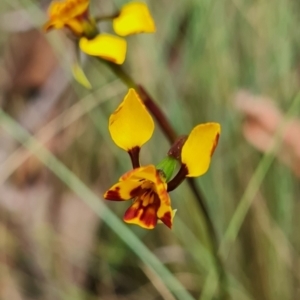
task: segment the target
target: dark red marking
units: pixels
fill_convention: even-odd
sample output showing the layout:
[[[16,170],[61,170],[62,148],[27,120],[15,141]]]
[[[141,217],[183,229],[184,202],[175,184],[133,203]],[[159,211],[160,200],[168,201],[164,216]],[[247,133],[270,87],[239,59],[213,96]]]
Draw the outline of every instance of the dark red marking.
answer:
[[[116,63],[116,59],[115,59],[111,57],[101,55],[101,58],[107,60],[111,62]],[[114,122],[114,121],[110,124],[112,125]]]
[[[123,105],[120,105],[113,113],[112,115],[116,115],[118,113],[123,109]],[[109,124],[113,124],[113,122],[112,122]]]
[[[151,204],[153,205],[150,205],[145,208],[143,213],[140,218],[141,222],[145,224],[147,227],[151,226],[155,227],[157,223],[157,214],[156,216],[157,211],[155,209],[155,205]]]
[[[219,134],[218,132],[215,138],[215,140],[213,146],[211,150],[210,156],[212,157],[213,154],[218,144],[220,134],[219,136]]]
[[[137,217],[138,215],[139,210],[142,209],[142,206],[140,202],[137,206],[137,203],[134,203],[132,207],[131,205],[127,210],[124,215],[124,221],[128,220],[132,220],[132,219]]]
[[[149,197],[151,196],[146,194],[154,192],[150,189],[148,189],[139,197],[143,197],[138,199],[137,199],[135,203],[130,207],[128,209],[125,213],[124,217],[124,221],[129,221],[138,217],[139,215],[139,218],[140,222],[144,224],[146,227],[155,227],[157,223],[157,211],[160,205],[160,201],[157,195],[155,193],[154,198],[154,202],[145,206],[143,206],[143,200],[145,197]]]
[[[142,190],[141,186],[139,186],[131,190],[130,194],[131,198],[134,198],[140,195],[143,189]]]
[[[120,193],[119,194],[120,188],[121,187],[117,187],[113,190],[108,190],[105,195],[106,196],[104,196],[106,200],[117,201],[121,201],[126,199],[122,199]]]
[[[130,157],[132,163],[133,169],[141,167],[140,166],[139,159],[140,147],[137,146],[133,148],[128,151],[128,153]]]
[[[165,225],[171,229],[172,227],[172,219],[171,214],[172,213],[169,212],[165,213],[163,217],[160,219]]]
[[[144,192],[143,197],[148,197],[150,198],[153,194],[154,199],[153,203],[146,206],[141,216],[140,215],[140,220],[147,226],[149,227],[150,225],[155,226],[156,226],[157,222],[157,212],[160,206],[160,200],[158,196],[153,190],[149,189]]]

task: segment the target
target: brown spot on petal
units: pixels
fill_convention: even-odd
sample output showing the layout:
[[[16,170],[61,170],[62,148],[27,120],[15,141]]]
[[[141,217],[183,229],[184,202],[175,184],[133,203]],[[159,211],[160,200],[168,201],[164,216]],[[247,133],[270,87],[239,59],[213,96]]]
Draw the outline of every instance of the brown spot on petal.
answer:
[[[51,22],[47,22],[47,23],[43,25],[42,29],[44,32],[48,32],[54,28],[54,26]]]
[[[112,189],[107,191],[104,196],[105,199],[115,201],[121,201],[125,199],[122,199],[119,190],[120,192],[120,187],[116,187],[113,191]]]
[[[217,133],[213,146],[211,152],[210,156],[212,157],[213,154],[218,144],[220,134],[219,136],[219,133]]]
[[[152,228],[156,226],[157,222],[157,217],[155,207],[152,205],[150,205],[146,207],[140,218],[140,221],[147,227],[148,227]]]
[[[137,217],[138,217],[139,213],[143,213],[142,202],[135,202],[133,205],[128,208],[124,215],[124,221],[128,221],[133,219]]]
[[[113,116],[119,113],[123,107],[123,105],[120,105],[112,114],[110,119],[109,126],[113,125],[117,119],[117,118],[114,117],[112,121],[112,116]]]
[[[171,229],[172,227],[172,217],[170,212],[166,212],[162,218],[159,219],[165,224],[165,225]]]
[[[120,105],[113,113],[114,114],[118,114],[116,113],[120,112],[123,107],[123,105]]]
[[[152,202],[150,197],[151,191],[152,190],[149,190],[144,193],[138,198],[136,200],[128,209],[125,213],[123,220],[128,223],[131,223],[136,224],[144,228],[148,229],[152,229],[156,226],[157,222],[157,211],[159,207],[159,202],[156,201]]]
[[[103,59],[114,63],[117,64],[117,60],[111,57],[106,56],[102,55],[99,57]]]
[[[141,186],[139,186],[133,189],[132,190],[130,193],[131,198],[136,198],[134,197],[140,196],[138,195],[142,192],[143,188],[142,190]]]

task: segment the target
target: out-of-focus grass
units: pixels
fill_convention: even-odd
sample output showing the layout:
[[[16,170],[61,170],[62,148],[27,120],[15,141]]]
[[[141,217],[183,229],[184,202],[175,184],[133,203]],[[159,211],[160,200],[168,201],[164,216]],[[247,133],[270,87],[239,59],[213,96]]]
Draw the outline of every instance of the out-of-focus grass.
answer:
[[[171,291],[180,299],[193,299],[187,291],[182,287],[180,283],[139,240],[111,211],[97,196],[56,158],[48,151],[35,139],[27,132],[2,111],[0,114],[0,118],[4,129],[29,150],[35,154],[48,168],[85,202],[102,219],[139,257],[139,258],[156,272],[166,284]]]
[[[276,0],[272,2],[231,0],[227,1],[190,0],[148,2],[157,24],[157,34],[128,37],[128,56],[125,67],[138,81],[145,85],[165,112],[179,134],[188,133],[195,124],[207,121],[219,121],[222,125],[222,135],[209,172],[197,181],[204,193],[208,208],[219,238],[227,247],[220,250],[229,279],[229,291],[232,299],[250,299],[275,300],[300,298],[298,275],[300,242],[298,233],[299,223],[299,182],[281,165],[270,156],[262,157],[243,140],[240,119],[232,105],[233,96],[238,89],[245,88],[257,93],[271,96],[284,111],[288,111],[295,116],[299,115],[299,104],[294,102],[299,90],[299,53],[300,45],[299,20],[300,6],[297,1]],[[149,232],[132,227],[133,231],[152,252],[158,252],[168,246],[170,257],[166,262],[171,271],[193,295],[197,299],[214,299],[214,286],[217,279],[215,273],[211,272],[212,259],[204,229],[202,213],[187,185],[183,185],[171,195],[174,207],[178,208],[173,231],[169,231],[161,227]],[[92,185],[98,177],[106,175],[106,183],[113,183],[130,166],[127,156],[110,141],[107,129],[107,117],[121,101],[122,95],[96,108],[83,117],[87,130],[61,158],[84,182]],[[133,275],[136,290],[144,286],[145,278],[139,277],[139,262],[120,241],[109,237],[114,235],[109,227],[103,226],[99,233],[98,244],[108,249],[92,257],[99,268],[96,278],[100,281],[106,276],[105,268],[101,269],[101,261],[106,260],[112,281],[120,283],[121,273]],[[168,150],[168,145],[158,127],[153,138],[142,150],[142,163],[159,162]],[[148,262],[152,262],[161,274],[165,274],[164,262],[158,263],[126,228],[112,217],[116,225],[128,235],[137,246],[134,250]],[[113,75],[100,64],[87,62],[87,72],[94,84],[107,82]],[[99,169],[99,175],[89,171],[93,166],[96,149],[109,153],[114,163],[110,171]],[[28,1],[14,2],[14,7],[26,8],[32,19],[37,21],[35,12],[39,10]],[[172,259],[172,254],[178,244],[185,255],[182,261]],[[121,219],[125,206],[109,205]],[[107,10],[114,5],[95,1],[92,6],[100,11],[102,4]],[[8,119],[0,119],[7,127],[10,123]],[[128,1],[115,1],[115,5],[119,6]],[[58,172],[57,165],[50,164],[54,172]],[[97,155],[97,161],[101,165],[101,156]],[[146,299],[152,299],[150,294],[144,294]],[[73,178],[69,172],[65,180]],[[79,96],[84,92],[78,88]],[[91,195],[89,190],[85,189],[86,194]],[[181,299],[188,299],[186,294]],[[1,12],[4,5],[0,3]],[[3,36],[0,40],[5,44]],[[91,152],[87,155],[86,148]]]

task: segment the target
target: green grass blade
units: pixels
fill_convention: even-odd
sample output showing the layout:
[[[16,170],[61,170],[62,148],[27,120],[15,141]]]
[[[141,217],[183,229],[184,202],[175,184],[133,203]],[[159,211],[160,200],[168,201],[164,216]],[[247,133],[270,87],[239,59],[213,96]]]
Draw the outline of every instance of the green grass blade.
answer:
[[[46,149],[22,127],[2,110],[0,112],[0,125],[16,140],[23,144],[23,146],[36,155],[39,160],[43,163],[59,178],[75,193],[118,235],[138,257],[158,275],[179,300],[190,300],[194,299],[190,294],[174,276],[151,252],[135,235],[131,230],[123,224],[120,220],[94,193],[53,155]]]

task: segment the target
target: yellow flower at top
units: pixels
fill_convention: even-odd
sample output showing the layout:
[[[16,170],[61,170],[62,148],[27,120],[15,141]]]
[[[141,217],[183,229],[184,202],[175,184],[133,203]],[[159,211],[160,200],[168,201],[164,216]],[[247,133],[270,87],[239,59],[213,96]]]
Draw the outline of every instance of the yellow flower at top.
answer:
[[[68,0],[63,2],[59,1],[53,1],[50,5],[48,11],[49,16],[49,20],[43,27],[46,32],[52,29],[60,29],[66,27],[70,29],[74,34],[80,36],[83,32],[83,28],[82,24],[85,19],[87,19],[88,10],[89,4],[89,0]]]
[[[136,224],[144,228],[153,229],[160,220],[171,229],[173,221],[173,211],[171,206],[171,202],[168,192],[173,190],[183,181],[185,177],[195,177],[203,175],[208,169],[210,164],[211,158],[217,145],[220,132],[220,124],[216,123],[212,123],[199,124],[193,129],[184,142],[179,157],[181,167],[177,174],[169,182],[165,182],[167,177],[164,169],[157,169],[154,165],[140,166],[139,161],[139,150],[152,136],[154,129],[154,123],[152,118],[141,99],[134,89],[129,89],[128,93],[125,97],[123,101],[110,117],[109,122],[109,130],[112,138],[116,145],[128,152],[131,158],[134,169],[124,174],[119,180],[119,182],[114,185],[104,194],[104,198],[108,200],[119,201],[132,199],[133,201],[131,205],[125,213],[124,217],[124,221],[128,223]]]
[[[147,6],[141,2],[132,2],[123,6],[120,13],[118,17],[114,18],[113,22],[113,26],[114,30],[118,35],[123,36],[127,36],[132,34],[143,33],[152,33],[156,31],[155,24]]]
[[[127,48],[126,40],[117,36],[105,33],[99,33],[95,19],[89,15],[89,0],[65,0],[63,1],[53,1],[48,9],[49,21],[45,23],[43,27],[46,32],[52,29],[60,29],[64,28],[69,30],[79,41],[79,48],[88,55],[97,56],[117,64],[122,64],[125,60]],[[146,4],[139,2],[132,2],[123,6],[120,11],[113,19],[113,27],[116,33],[123,36],[140,33],[151,33],[155,32],[155,25],[152,17]]]

